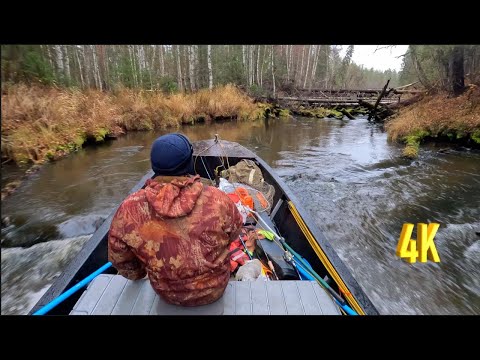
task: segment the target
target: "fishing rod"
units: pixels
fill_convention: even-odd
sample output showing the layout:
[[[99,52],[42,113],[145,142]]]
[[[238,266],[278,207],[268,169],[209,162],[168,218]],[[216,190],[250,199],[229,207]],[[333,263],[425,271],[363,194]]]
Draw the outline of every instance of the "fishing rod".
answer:
[[[253,258],[248,249],[241,236],[240,234],[239,237],[239,238],[242,244],[243,245],[246,252],[250,259],[251,260],[253,260]]]
[[[305,270],[309,272],[334,298],[339,305],[350,315],[358,315],[354,310],[350,308],[344,299],[340,297],[341,296],[313,270],[310,265],[307,264],[303,258],[290,247],[286,242],[284,238],[279,236],[275,231],[271,229],[269,225],[261,218],[257,212],[250,210],[254,215],[257,219],[257,221],[261,222],[264,227],[270,231],[277,240],[283,245],[285,249],[282,249],[286,252],[289,252],[294,259],[295,257],[297,261],[304,266]]]
[[[74,293],[89,283],[97,276],[102,273],[110,267],[112,266],[112,262],[107,262],[107,263],[75,285],[71,288],[50,302],[31,315],[43,315],[55,307],[69,297]]]
[[[295,260],[294,265],[301,268],[305,272],[309,275],[314,277],[332,296],[337,304],[349,315],[358,315],[354,310],[350,308],[344,299],[340,297],[341,296],[324,281],[311,267],[306,261],[287,244],[283,238],[278,239],[286,249],[293,255],[293,259],[297,259]],[[299,266],[299,263],[304,266],[303,267]]]
[[[312,281],[316,281],[316,279],[308,270],[304,268],[294,260],[292,260],[292,262],[293,266],[297,268],[300,273],[308,280]],[[358,314],[354,312],[355,311],[346,305],[342,305],[335,297],[334,300],[337,304],[343,311],[345,313],[349,315],[358,315]]]

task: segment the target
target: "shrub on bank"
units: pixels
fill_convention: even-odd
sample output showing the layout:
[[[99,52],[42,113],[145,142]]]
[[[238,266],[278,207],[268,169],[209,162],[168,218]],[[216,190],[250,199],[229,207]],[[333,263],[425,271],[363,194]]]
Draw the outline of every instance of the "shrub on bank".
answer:
[[[387,131],[389,139],[393,141],[401,141],[407,144],[404,154],[409,157],[416,157],[415,148],[418,152],[418,145],[427,139],[443,139],[451,141],[459,141],[476,144],[480,144],[480,90],[476,85],[471,85],[461,96],[455,97],[451,97],[447,94],[439,94],[426,97],[419,102],[415,104],[400,110],[399,114],[386,123],[385,127]]]
[[[170,95],[159,92],[121,88],[109,93],[96,90],[81,90],[39,86],[28,86],[24,84],[11,84],[2,88],[2,145],[1,149],[3,161],[12,160],[18,163],[41,162],[47,159],[53,160],[81,148],[86,141],[101,142],[108,137],[120,135],[126,131],[158,129],[221,119],[255,120],[264,116],[265,110],[234,86],[230,85],[215,88],[211,90],[206,89],[190,94],[179,93]]]

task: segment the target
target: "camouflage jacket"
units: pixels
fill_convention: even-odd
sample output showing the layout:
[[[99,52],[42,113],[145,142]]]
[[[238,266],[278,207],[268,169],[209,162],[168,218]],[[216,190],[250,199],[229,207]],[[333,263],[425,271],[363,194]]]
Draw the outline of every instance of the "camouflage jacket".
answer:
[[[166,301],[172,304],[187,306],[202,305],[212,303],[221,297],[227,285],[230,275],[228,252],[230,243],[239,235],[242,224],[242,218],[235,205],[226,194],[214,187],[203,185],[198,175],[194,177],[159,177],[147,180],[145,188],[128,196],[118,209],[113,219],[108,238],[108,258],[121,275],[132,280],[140,279],[148,275],[153,288]]]

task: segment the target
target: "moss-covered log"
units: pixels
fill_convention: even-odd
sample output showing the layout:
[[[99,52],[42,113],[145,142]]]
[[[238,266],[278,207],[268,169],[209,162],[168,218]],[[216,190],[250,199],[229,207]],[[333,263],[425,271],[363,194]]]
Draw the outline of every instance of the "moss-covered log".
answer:
[[[341,111],[340,112],[344,115],[346,116],[351,120],[355,119],[355,117],[351,115],[351,114],[347,109],[343,108],[339,110]]]

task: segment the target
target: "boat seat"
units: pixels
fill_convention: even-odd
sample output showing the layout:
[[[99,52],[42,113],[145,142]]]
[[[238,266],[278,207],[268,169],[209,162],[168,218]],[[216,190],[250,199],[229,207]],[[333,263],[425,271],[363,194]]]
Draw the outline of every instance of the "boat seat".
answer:
[[[256,281],[230,281],[223,296],[216,302],[208,305],[193,307],[183,307],[169,304],[162,300],[154,291],[148,279],[132,281],[118,275],[101,274],[92,281],[82,295],[70,313],[70,315],[341,315],[339,308],[325,291],[318,283],[311,281],[265,281],[260,279]]]

